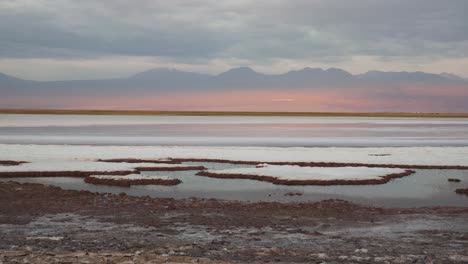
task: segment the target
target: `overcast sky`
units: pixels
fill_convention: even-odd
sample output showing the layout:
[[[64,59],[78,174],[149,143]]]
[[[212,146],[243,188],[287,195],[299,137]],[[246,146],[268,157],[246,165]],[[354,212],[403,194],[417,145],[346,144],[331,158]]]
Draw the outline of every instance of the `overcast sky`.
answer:
[[[150,68],[163,67],[210,73],[217,73],[238,66],[250,66],[259,72],[278,73],[306,67],[339,67],[354,73],[360,73],[368,70],[449,72],[468,77],[468,1],[464,0],[240,0],[225,1],[211,0],[175,1],[123,0],[0,0],[0,72],[29,79],[44,80],[67,79],[89,79],[127,76]]]

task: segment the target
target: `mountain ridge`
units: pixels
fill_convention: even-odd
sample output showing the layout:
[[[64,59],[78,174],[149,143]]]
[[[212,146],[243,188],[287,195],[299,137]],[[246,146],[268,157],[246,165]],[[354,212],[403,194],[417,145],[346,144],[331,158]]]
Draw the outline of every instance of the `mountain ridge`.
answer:
[[[415,87],[419,89],[423,87],[441,87],[445,90],[455,87],[459,90],[468,90],[468,81],[457,76],[453,75],[418,72],[394,72],[372,71],[354,75],[341,69],[335,68],[324,69],[307,67],[300,70],[294,70],[281,74],[265,74],[257,72],[248,67],[237,67],[216,75],[182,71],[176,69],[158,68],[145,71],[123,78],[92,80],[37,81],[25,80],[4,74],[0,74],[0,96],[8,98],[46,97],[53,98],[59,96],[78,98],[92,95],[96,97],[140,95],[140,96],[175,93],[192,92],[248,91],[253,90],[278,92],[283,91],[332,91],[336,93],[342,91],[358,91],[363,88],[368,88],[368,92],[375,93],[381,91],[397,93],[400,88]]]
[[[373,71],[354,75],[339,68],[306,68],[281,74],[262,74],[248,67],[240,67],[215,75],[182,71],[174,69],[152,69],[123,78],[92,80],[62,81],[32,81],[19,79],[5,74],[0,74],[0,108],[34,107],[43,108],[101,108],[120,109],[129,107],[133,109],[194,110],[218,109],[293,111],[350,111],[403,111],[468,112],[466,101],[468,97],[468,80],[448,73],[438,74],[419,72],[395,72]]]
[[[333,73],[351,77],[360,77],[373,75],[377,74],[391,76],[402,75],[407,76],[411,75],[416,76],[428,76],[444,78],[450,80],[464,81],[464,82],[468,81],[467,79],[455,74],[445,72],[438,74],[419,71],[390,71],[370,70],[364,73],[354,74],[342,69],[332,67],[327,69],[306,67],[298,70],[291,70],[283,73],[275,74],[267,74],[256,71],[251,68],[246,66],[232,68],[218,74],[209,74],[191,71],[185,71],[174,68],[153,68],[127,76],[117,77],[113,78],[93,79],[65,80],[58,80],[40,81],[20,78],[13,75],[0,72],[0,81],[7,79],[12,80],[23,81],[46,82],[61,82],[84,81],[97,81],[116,80],[131,79],[146,78],[152,75],[156,77],[165,77],[178,74],[183,75],[188,75],[204,77],[218,77],[231,75],[244,74],[263,76],[277,77],[291,75],[300,73],[303,74],[329,74]]]

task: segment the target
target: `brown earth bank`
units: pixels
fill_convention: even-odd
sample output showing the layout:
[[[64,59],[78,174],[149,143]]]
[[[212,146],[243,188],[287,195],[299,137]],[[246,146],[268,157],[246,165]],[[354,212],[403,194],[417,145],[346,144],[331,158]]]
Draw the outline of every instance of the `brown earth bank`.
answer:
[[[403,209],[366,207],[339,200],[328,200],[312,203],[232,202],[209,199],[188,199],[180,200],[95,193],[80,191],[63,190],[57,187],[28,183],[0,182],[0,263],[161,263],[165,262],[180,263],[361,263],[466,263],[468,259],[468,207],[461,208],[443,207]]]
[[[171,186],[180,184],[182,181],[178,179],[118,179],[98,178],[91,176],[89,176],[84,179],[84,182],[97,185],[119,186],[120,187],[129,187],[133,185],[156,185]]]
[[[405,177],[415,173],[415,171],[411,170],[406,170],[405,172],[399,173],[388,174],[383,176],[378,179],[352,180],[304,180],[282,179],[272,176],[262,175],[240,174],[232,174],[218,173],[206,171],[200,171],[195,175],[210,177],[214,178],[231,179],[249,179],[268,182],[278,185],[286,185],[290,186],[297,185],[316,185],[320,186],[343,185],[370,185],[383,184],[388,182],[393,179]]]

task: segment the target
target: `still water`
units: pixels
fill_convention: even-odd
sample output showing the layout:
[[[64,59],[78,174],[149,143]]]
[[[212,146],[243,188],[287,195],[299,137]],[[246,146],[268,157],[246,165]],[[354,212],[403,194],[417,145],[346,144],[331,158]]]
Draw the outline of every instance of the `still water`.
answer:
[[[237,146],[302,146],[306,147],[321,146],[340,146],[355,147],[378,146],[468,146],[468,119],[448,118],[377,118],[355,117],[282,117],[198,116],[106,116],[84,115],[0,115],[0,143],[35,144],[79,144],[102,145],[166,145]]]
[[[365,205],[391,207],[459,206],[468,207],[468,197],[457,194],[453,191],[458,188],[468,188],[468,170],[417,170],[415,174],[407,177],[392,180],[388,183],[379,185],[333,186],[283,186],[260,181],[240,179],[219,179],[199,176],[195,175],[196,171],[141,172],[145,175],[162,175],[182,180],[182,183],[176,186],[158,186],[154,185],[140,186],[134,186],[127,188],[87,184],[80,178],[21,178],[3,179],[21,182],[41,183],[58,186],[64,189],[79,190],[86,190],[94,192],[126,193],[129,195],[174,198],[214,198],[228,200],[251,201],[299,202],[312,201],[319,201],[325,199],[342,199]],[[239,165],[219,163],[206,163],[186,162],[190,165],[202,165],[210,169],[220,169],[250,167],[250,165]],[[461,183],[447,182],[448,177],[462,179]],[[297,196],[288,196],[287,193],[301,193]]]
[[[211,117],[193,116],[106,116],[84,115],[0,115],[0,143],[31,144],[75,144],[98,145],[161,145],[240,146],[301,146],[306,147],[319,146],[334,147],[345,146],[349,147],[384,146],[468,146],[468,119],[448,118],[378,118],[344,117],[263,117],[215,116]],[[287,202],[316,201],[324,199],[337,198],[368,205],[405,207],[426,206],[468,206],[468,197],[455,194],[454,190],[458,188],[468,188],[468,170],[418,170],[415,174],[381,185],[359,186],[281,186],[261,181],[233,179],[218,179],[195,176],[196,171],[160,172],[142,172],[149,175],[163,175],[181,179],[183,183],[176,186],[136,186],[125,188],[89,185],[78,178],[31,178],[3,179],[24,182],[35,182],[54,185],[69,189],[116,193],[125,192],[130,195],[147,195],[155,197],[187,198],[192,197],[252,201],[276,201]],[[213,169],[249,166],[212,163],[201,163],[206,167]],[[447,178],[460,178],[462,183],[449,183]],[[298,196],[285,196],[287,192],[302,193]]]

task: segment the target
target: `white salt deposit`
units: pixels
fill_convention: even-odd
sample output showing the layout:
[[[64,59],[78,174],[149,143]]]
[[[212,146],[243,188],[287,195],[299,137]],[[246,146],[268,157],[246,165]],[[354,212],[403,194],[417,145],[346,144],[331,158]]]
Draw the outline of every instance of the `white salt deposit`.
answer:
[[[257,116],[139,116],[117,115],[45,115],[11,114],[0,114],[0,127],[33,127],[56,126],[81,126],[104,125],[147,125],[170,124],[274,124],[278,123],[285,124],[312,124],[316,123],[327,124],[360,124],[364,123],[383,124],[468,124],[468,119],[460,118],[417,118],[379,117],[370,118],[368,117],[291,117]]]
[[[320,147],[312,148],[296,147],[292,148],[274,147],[211,147],[189,146],[98,146],[76,145],[32,145],[0,144],[0,160],[16,160],[29,161],[34,163],[17,166],[0,166],[1,171],[6,171],[28,168],[28,170],[39,170],[43,171],[53,168],[57,170],[71,170],[88,166],[90,170],[116,170],[132,168],[140,166],[153,167],[161,167],[161,164],[142,163],[140,164],[122,163],[87,162],[76,159],[112,159],[121,158],[154,159],[174,158],[217,159],[268,162],[282,161],[287,162],[331,162],[354,163],[382,164],[419,165],[461,165],[468,166],[468,147],[386,147],[352,148],[338,147],[324,148]],[[166,166],[175,166],[178,164],[167,164]]]
[[[276,165],[262,164],[262,167],[252,168],[242,168],[219,170],[209,170],[210,173],[223,174],[230,174],[234,175],[238,174],[260,176],[268,176],[283,180],[318,180],[322,181],[339,180],[358,180],[379,179],[386,175],[396,173],[402,173],[406,170],[401,169],[387,168],[350,167],[340,167],[336,168],[326,167],[305,167],[286,165]]]

